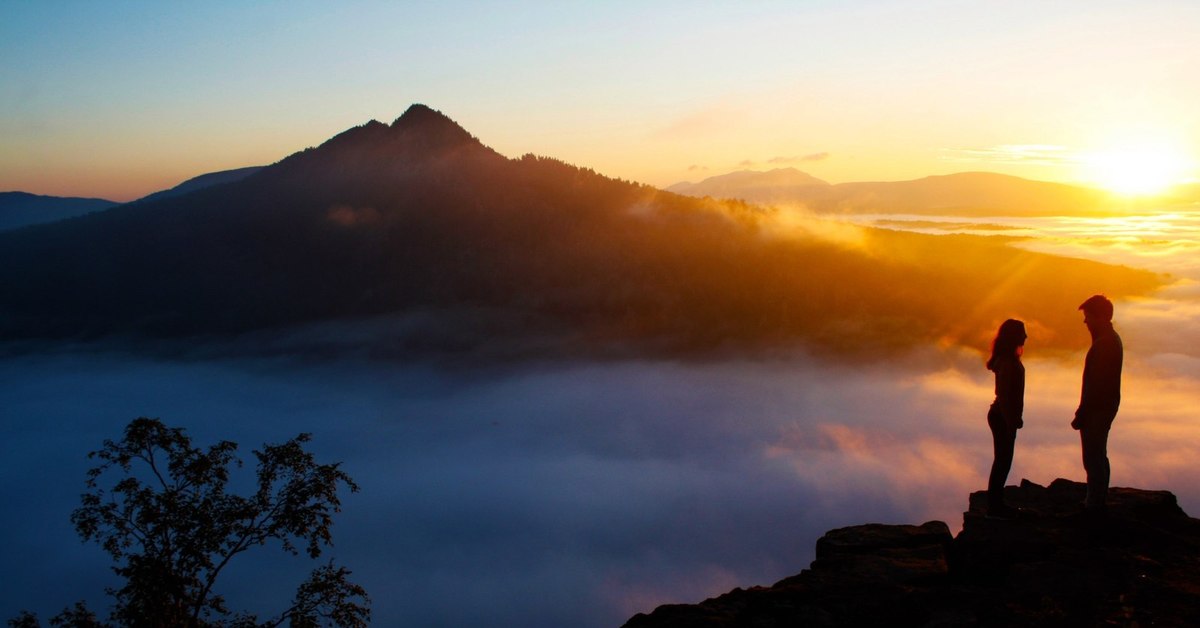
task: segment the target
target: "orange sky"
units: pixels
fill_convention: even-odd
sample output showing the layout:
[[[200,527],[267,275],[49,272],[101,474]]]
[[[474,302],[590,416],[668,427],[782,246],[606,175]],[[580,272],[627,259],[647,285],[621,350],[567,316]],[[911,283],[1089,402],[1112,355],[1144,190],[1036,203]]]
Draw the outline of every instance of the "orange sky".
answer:
[[[1200,5],[1176,1],[963,3],[945,0],[817,2],[589,4],[533,2],[505,6],[476,3],[289,5],[213,2],[203,6],[4,3],[0,16],[0,189],[129,200],[204,172],[270,163],[372,118],[390,122],[415,101],[439,109],[506,156],[549,155],[614,176],[663,186],[745,168],[795,167],[829,181],[894,180],[973,169],[1129,189],[1199,178],[1200,124],[1197,120]]]

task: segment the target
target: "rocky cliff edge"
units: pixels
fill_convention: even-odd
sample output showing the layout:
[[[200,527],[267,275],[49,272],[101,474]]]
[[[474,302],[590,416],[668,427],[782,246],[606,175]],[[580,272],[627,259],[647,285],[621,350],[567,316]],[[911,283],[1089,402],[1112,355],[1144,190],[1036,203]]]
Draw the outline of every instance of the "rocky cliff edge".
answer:
[[[1107,515],[1098,518],[1082,512],[1086,485],[1058,478],[1046,488],[1026,480],[1006,488],[1006,501],[1022,510],[1016,518],[1006,520],[986,518],[986,494],[971,493],[962,531],[955,537],[944,522],[932,521],[918,526],[871,524],[832,530],[818,540],[812,567],[771,586],[736,590],[694,605],[667,605],[629,619],[625,628],[701,627],[864,626],[902,627],[1001,626],[1193,626],[1200,622],[1200,521],[1186,515],[1171,492],[1124,488],[1111,488]]]

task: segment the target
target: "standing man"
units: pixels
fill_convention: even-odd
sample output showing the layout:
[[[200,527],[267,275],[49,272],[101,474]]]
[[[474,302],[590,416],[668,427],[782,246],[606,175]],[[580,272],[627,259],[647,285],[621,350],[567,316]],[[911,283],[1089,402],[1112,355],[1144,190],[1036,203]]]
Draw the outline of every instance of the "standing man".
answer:
[[[1107,455],[1107,442],[1110,428],[1116,416],[1120,402],[1120,388],[1123,359],[1123,344],[1112,325],[1113,303],[1102,295],[1095,295],[1086,300],[1079,308],[1084,313],[1084,322],[1091,335],[1092,343],[1086,356],[1082,382],[1081,400],[1071,426],[1080,432],[1083,463],[1087,476],[1087,496],[1085,505],[1088,512],[1101,513],[1105,512],[1110,473],[1110,467]]]

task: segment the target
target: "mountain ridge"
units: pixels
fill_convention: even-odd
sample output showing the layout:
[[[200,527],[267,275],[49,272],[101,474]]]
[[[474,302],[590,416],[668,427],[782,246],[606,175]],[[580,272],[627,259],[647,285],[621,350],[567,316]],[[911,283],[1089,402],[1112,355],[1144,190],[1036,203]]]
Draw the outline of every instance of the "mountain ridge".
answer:
[[[1034,180],[999,173],[975,171],[929,176],[903,181],[870,181],[830,184],[794,169],[777,169],[765,172],[742,171],[711,177],[698,183],[679,183],[666,189],[694,196],[721,196],[768,204],[801,205],[820,213],[903,213],[933,215],[1008,216],[1090,215],[1106,212],[1119,212],[1112,196],[1100,190],[1060,183]],[[793,181],[779,181],[779,173],[788,171]],[[799,174],[812,180],[806,184]]]
[[[1036,279],[999,296],[1032,324],[1041,321],[1047,346],[1079,346],[1085,339],[1054,331],[1074,328],[1076,297],[1035,277],[1065,278],[1089,293],[1142,294],[1163,281],[1151,273],[1017,250],[996,239],[928,236],[862,228],[846,239],[779,222],[770,208],[680,196],[540,156],[504,157],[436,110],[416,104],[390,125],[371,120],[237,180],[149,203],[129,203],[100,213],[0,236],[0,341],[133,339],[152,344],[169,339],[212,339],[337,322],[396,320],[395,325],[378,325],[381,336],[351,349],[394,356],[493,351],[508,355],[666,356],[790,350],[802,343],[824,346],[835,353],[905,347],[937,341],[971,342],[972,330],[994,327],[993,322],[962,317],[1005,281],[1004,268],[1022,268]]]
[[[238,181],[263,169],[266,166],[249,166],[244,167],[206,173],[192,177],[171,188],[152,193],[135,200],[134,203],[147,203],[188,193],[204,188]]]
[[[18,191],[0,192],[0,231],[15,229],[41,223],[53,222],[68,219],[117,206],[118,202],[97,198],[47,196]]]
[[[697,187],[717,184],[733,186],[742,185],[749,183],[753,185],[785,185],[802,186],[806,185],[829,186],[833,184],[791,167],[759,171],[745,169],[706,178],[696,183],[686,181],[674,184],[663,189],[671,192],[687,194]]]

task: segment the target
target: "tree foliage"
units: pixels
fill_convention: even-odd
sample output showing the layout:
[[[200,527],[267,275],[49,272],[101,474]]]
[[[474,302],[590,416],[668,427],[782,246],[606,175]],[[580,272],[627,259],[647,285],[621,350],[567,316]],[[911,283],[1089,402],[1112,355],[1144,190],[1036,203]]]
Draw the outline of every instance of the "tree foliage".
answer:
[[[284,611],[262,622],[253,614],[231,612],[216,588],[219,576],[235,557],[269,542],[278,542],[285,552],[317,558],[332,541],[333,515],[340,511],[339,487],[359,488],[338,464],[319,464],[304,447],[311,435],[301,434],[281,444],[268,444],[253,452],[258,464],[253,494],[241,495],[230,492],[231,467],[241,467],[234,442],[222,441],[205,449],[195,446],[183,429],[168,427],[159,420],[142,417],[130,422],[121,441],[106,440],[102,448],[88,455],[100,463],[89,471],[81,506],[70,516],[80,537],[98,544],[114,559],[114,571],[125,584],[108,592],[115,600],[109,621],[125,626],[345,626],[367,626],[370,602],[364,589],[348,580],[349,571],[330,562],[315,568]],[[50,620],[56,626],[105,626],[80,602]],[[26,613],[8,623],[13,626],[37,626],[36,617]]]

